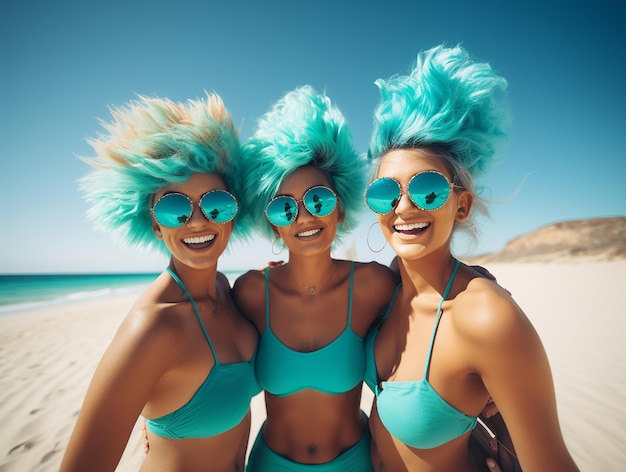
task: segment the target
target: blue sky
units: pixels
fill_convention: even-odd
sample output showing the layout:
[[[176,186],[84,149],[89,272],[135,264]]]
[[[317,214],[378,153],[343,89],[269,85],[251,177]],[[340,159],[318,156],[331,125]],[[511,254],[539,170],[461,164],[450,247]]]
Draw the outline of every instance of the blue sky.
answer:
[[[91,155],[85,140],[99,132],[98,118],[109,119],[109,106],[123,104],[138,94],[163,96],[182,101],[203,96],[205,90],[219,92],[240,128],[242,140],[252,135],[257,118],[287,91],[306,83],[326,92],[345,113],[359,151],[365,152],[371,129],[371,113],[379,95],[373,81],[408,71],[418,51],[442,43],[461,44],[507,78],[514,120],[510,140],[499,165],[480,181],[495,204],[491,206],[491,219],[479,219],[481,234],[475,247],[461,239],[455,247],[458,255],[501,250],[508,240],[551,223],[564,220],[626,215],[626,87],[626,7],[623,1],[570,2],[560,1],[377,1],[224,1],[204,0],[152,1],[114,0],[103,2],[4,0],[0,1],[0,131],[2,138],[0,181],[1,190],[0,273],[111,272],[161,271],[166,259],[115,245],[108,235],[95,232],[85,217],[86,207],[75,181],[88,170],[77,156]],[[273,258],[269,244],[256,239],[247,244],[233,244],[220,263],[220,269],[256,268]],[[355,247],[357,260],[390,261],[391,251],[372,254],[365,244],[365,233],[375,218],[367,213],[346,243]]]

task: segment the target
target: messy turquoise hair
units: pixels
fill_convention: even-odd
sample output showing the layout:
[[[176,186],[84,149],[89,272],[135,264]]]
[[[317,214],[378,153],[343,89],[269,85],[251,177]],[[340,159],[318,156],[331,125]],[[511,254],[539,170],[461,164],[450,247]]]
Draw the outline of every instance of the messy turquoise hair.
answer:
[[[277,193],[284,179],[301,167],[310,166],[318,169],[326,175],[337,195],[339,202],[345,213],[345,221],[337,230],[336,242],[352,228],[356,227],[358,213],[363,207],[363,192],[366,181],[365,162],[353,147],[352,135],[341,112],[326,95],[317,93],[311,86],[302,86],[286,94],[259,120],[257,129],[249,141],[244,144],[245,175],[244,200],[254,218],[255,224],[260,233],[269,238],[274,238],[272,227],[265,217],[265,209],[268,203]]]
[[[510,124],[510,111],[505,98],[506,80],[495,73],[489,64],[472,59],[466,50],[459,46],[451,48],[438,46],[419,53],[414,67],[409,75],[394,76],[387,80],[378,79],[375,83],[380,89],[381,98],[374,112],[374,127],[368,151],[368,158],[375,172],[380,162],[379,158],[394,149],[426,148],[445,162],[453,177],[453,183],[475,194],[475,209],[487,214],[486,206],[476,194],[473,181],[487,171],[495,161],[499,147],[507,140],[507,130]],[[473,227],[473,221],[469,220],[460,227]]]
[[[508,108],[503,100],[507,82],[493,71],[489,64],[475,61],[459,46],[452,48],[438,46],[418,54],[415,66],[409,75],[392,77],[388,80],[379,79],[375,83],[380,88],[381,98],[374,114],[374,129],[368,152],[369,159],[376,159],[392,149],[426,147],[433,147],[444,150],[475,177],[484,173],[494,161],[498,145],[507,138],[506,129],[510,122]]]
[[[207,94],[206,99],[190,100],[186,104],[174,102],[167,99],[140,96],[125,106],[111,108],[112,122],[100,121],[107,133],[88,141],[95,151],[96,157],[83,159],[95,169],[78,182],[91,206],[87,214],[98,229],[111,233],[115,239],[126,245],[145,248],[169,254],[167,246],[153,234],[151,209],[154,194],[163,187],[187,181],[193,173],[214,173],[220,175],[231,192],[241,202],[240,182],[235,178],[241,170],[241,148],[231,117],[217,94]],[[234,235],[241,236],[247,231],[246,225],[237,224],[245,215],[241,204],[234,225]]]

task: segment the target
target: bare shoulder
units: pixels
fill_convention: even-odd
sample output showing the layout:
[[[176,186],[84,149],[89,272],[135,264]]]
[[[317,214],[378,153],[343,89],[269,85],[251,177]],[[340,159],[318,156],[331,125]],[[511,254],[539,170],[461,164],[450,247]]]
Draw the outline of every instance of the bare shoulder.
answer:
[[[235,303],[245,318],[253,322],[258,328],[258,318],[264,314],[265,299],[264,295],[265,285],[265,270],[251,270],[238,277],[233,286],[232,293]]]
[[[265,270],[250,270],[237,278],[233,286],[233,294],[238,304],[240,299],[245,302],[249,299],[258,296],[259,289],[264,289],[265,283]]]
[[[533,334],[534,330],[530,322],[522,310],[513,299],[509,293],[495,282],[483,277],[472,277],[467,283],[466,287],[455,297],[452,307],[451,317],[458,332],[469,340],[473,340],[482,344],[506,343],[524,334]]]
[[[233,287],[245,287],[252,283],[260,281],[264,282],[265,274],[265,269],[257,270],[259,269],[252,269],[244,273],[237,278]]]
[[[184,351],[185,330],[181,316],[176,316],[177,312],[173,304],[156,303],[152,300],[148,300],[144,297],[140,297],[124,318],[107,349],[101,361],[107,376],[119,377],[124,375],[137,381],[148,378],[155,379],[174,367],[180,360],[179,354]],[[139,371],[143,372],[140,377]]]
[[[355,276],[359,283],[359,290],[364,290],[367,288],[372,288],[376,290],[391,291],[396,287],[399,282],[399,278],[389,267],[374,261],[365,263],[361,262],[355,262]]]
[[[230,282],[228,278],[221,272],[217,272],[216,277],[216,282],[221,289],[226,288],[230,289]]]
[[[530,321],[522,310],[515,302],[507,291],[491,280],[480,277],[469,280],[466,288],[457,295],[452,302],[449,316],[462,357],[466,359],[471,369],[481,373],[484,382],[489,381],[489,389],[494,388],[494,378],[507,379],[510,372],[516,371],[521,375],[523,365],[543,366],[545,356],[542,344],[538,334]]]
[[[173,303],[167,303],[153,298],[149,296],[141,296],[132,307],[124,319],[118,331],[118,335],[122,336],[137,343],[165,343],[169,344],[178,342],[181,338],[180,334],[184,331],[183,318],[179,316],[180,308],[179,304]]]

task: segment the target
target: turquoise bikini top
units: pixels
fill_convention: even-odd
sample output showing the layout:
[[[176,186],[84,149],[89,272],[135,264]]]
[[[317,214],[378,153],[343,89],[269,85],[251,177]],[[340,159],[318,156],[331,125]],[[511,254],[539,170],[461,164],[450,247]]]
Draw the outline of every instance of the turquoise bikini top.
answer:
[[[351,265],[347,325],[340,335],[329,344],[315,351],[309,352],[301,352],[289,348],[278,339],[271,329],[269,303],[269,269],[266,270],[266,319],[265,330],[259,342],[259,349],[256,361],[256,371],[259,382],[266,391],[276,396],[288,396],[306,389],[311,389],[330,394],[340,394],[350,391],[362,381],[365,367],[364,342],[351,328],[352,294],[354,270],[354,263]]]
[[[426,449],[437,447],[458,437],[473,429],[477,422],[477,418],[465,414],[446,402],[432,386],[427,379],[436,332],[442,315],[442,305],[447,297],[460,264],[458,259],[438,307],[436,319],[431,338],[424,369],[422,379],[417,381],[403,381],[391,382],[383,381],[380,388],[374,353],[374,340],[380,328],[380,323],[366,338],[366,355],[367,359],[365,381],[375,394],[379,417],[387,430],[395,437],[407,445],[415,448]],[[393,296],[388,309],[382,321],[388,317],[399,289],[400,284]]]
[[[231,364],[221,364],[203,323],[193,299],[180,279],[168,267],[167,271],[183,290],[191,302],[205,337],[212,352],[215,363],[204,382],[186,404],[177,410],[159,418],[146,420],[147,428],[155,434],[162,437],[178,439],[189,438],[201,438],[219,435],[238,425],[249,411],[251,398],[261,391],[254,372],[255,355],[249,361]]]

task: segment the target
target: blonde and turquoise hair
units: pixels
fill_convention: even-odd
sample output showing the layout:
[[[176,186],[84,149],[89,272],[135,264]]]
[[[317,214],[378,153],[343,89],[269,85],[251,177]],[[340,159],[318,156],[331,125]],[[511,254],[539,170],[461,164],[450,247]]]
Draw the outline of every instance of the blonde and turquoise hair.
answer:
[[[80,179],[79,184],[90,206],[87,215],[98,229],[111,233],[115,239],[126,245],[154,250],[169,254],[166,245],[153,234],[151,209],[154,194],[163,187],[188,180],[193,173],[215,173],[222,177],[231,193],[241,202],[241,191],[238,177],[241,167],[241,147],[231,117],[217,94],[207,94],[206,98],[180,103],[162,98],[139,97],[123,106],[111,108],[112,122],[100,121],[106,133],[88,141],[95,151],[95,157],[83,159],[93,167],[93,171]],[[240,203],[233,234],[238,237],[246,233],[248,227],[239,223],[245,216],[245,209]]]
[[[264,115],[259,119],[258,127],[253,136],[243,145],[245,166],[244,204],[248,206],[259,232],[270,239],[274,237],[272,227],[265,217],[265,209],[270,200],[276,195],[283,180],[300,167],[308,166],[318,169],[326,175],[338,197],[339,202],[345,213],[344,224],[339,225],[336,240],[340,240],[350,229],[356,227],[358,213],[363,207],[363,193],[366,180],[365,161],[354,148],[352,135],[341,112],[325,94],[318,93],[311,86],[303,86],[287,93]]]
[[[368,156],[376,172],[380,157],[394,149],[426,148],[445,162],[452,175],[454,184],[475,193],[474,179],[487,171],[495,161],[500,147],[507,139],[507,130],[510,124],[510,113],[505,94],[508,82],[496,73],[488,63],[475,60],[460,46],[450,48],[439,46],[419,53],[414,67],[408,75],[394,76],[386,80],[379,79],[375,82],[380,90],[381,98],[374,112],[374,127],[368,151]],[[478,210],[487,213],[484,204],[477,198],[474,205]],[[469,220],[465,226],[474,224]]]

